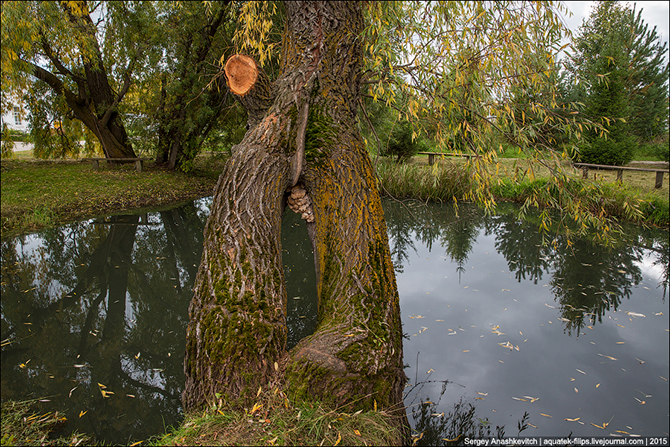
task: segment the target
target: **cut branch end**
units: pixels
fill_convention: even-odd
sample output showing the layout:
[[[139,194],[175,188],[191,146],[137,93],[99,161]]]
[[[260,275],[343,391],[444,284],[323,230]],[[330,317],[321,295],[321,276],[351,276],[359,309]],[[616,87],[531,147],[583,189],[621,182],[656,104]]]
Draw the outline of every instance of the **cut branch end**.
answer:
[[[244,96],[249,92],[256,82],[259,71],[255,61],[251,57],[237,54],[230,57],[226,63],[224,69],[228,83],[231,92],[239,96]]]

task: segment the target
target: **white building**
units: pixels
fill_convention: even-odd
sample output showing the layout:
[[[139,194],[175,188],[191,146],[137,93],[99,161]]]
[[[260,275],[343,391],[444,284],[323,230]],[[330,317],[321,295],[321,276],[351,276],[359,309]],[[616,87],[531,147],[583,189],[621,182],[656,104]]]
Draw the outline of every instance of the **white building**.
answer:
[[[4,123],[6,123],[10,130],[16,130],[24,132],[29,132],[27,116],[24,112],[23,113],[20,106],[14,105],[14,106],[3,111],[1,119],[2,124],[0,128],[4,127]]]

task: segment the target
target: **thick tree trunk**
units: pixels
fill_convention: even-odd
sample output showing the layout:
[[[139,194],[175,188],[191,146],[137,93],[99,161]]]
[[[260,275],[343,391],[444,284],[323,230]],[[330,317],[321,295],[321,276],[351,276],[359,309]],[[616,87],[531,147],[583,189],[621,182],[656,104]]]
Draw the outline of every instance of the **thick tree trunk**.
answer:
[[[286,3],[288,24],[284,37],[282,73],[270,91],[263,85],[231,89],[258,119],[250,117],[250,128],[220,176],[205,233],[205,246],[190,311],[185,366],[187,382],[182,401],[188,411],[213,400],[216,392],[233,399],[252,396],[261,385],[281,380],[292,394],[358,410],[377,408],[398,412],[400,423],[407,423],[401,395],[406,378],[403,371],[402,340],[399,301],[382,208],[371,163],[356,126],[361,61],[360,34],[363,28],[361,5],[354,2],[290,2]],[[280,221],[285,199],[291,192],[290,207],[303,213],[315,250],[319,300],[319,319],[315,333],[301,341],[289,354],[285,353],[286,334],[285,319],[286,302],[280,244]],[[273,101],[264,114],[259,106],[271,90]],[[227,70],[229,86],[241,77]]]

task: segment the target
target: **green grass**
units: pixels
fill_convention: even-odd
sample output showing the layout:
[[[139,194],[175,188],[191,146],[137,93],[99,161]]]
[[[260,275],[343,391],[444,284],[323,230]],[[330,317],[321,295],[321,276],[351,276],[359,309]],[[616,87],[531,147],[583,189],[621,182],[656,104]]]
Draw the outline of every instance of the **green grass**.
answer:
[[[667,227],[670,223],[668,198],[670,180],[666,173],[662,189],[655,189],[655,172],[626,171],[622,184],[616,183],[616,172],[591,170],[589,179],[581,179],[581,171],[564,164],[563,168],[568,175],[567,182],[559,189],[549,187],[547,179],[552,175],[549,169],[536,161],[521,159],[498,159],[498,165],[489,167],[493,178],[491,185],[491,193],[497,200],[511,201],[523,203],[528,199],[536,201],[539,208],[569,208],[566,191],[593,217],[597,216]],[[434,166],[428,166],[427,156],[416,156],[408,164],[398,165],[386,159],[380,159],[377,164],[381,193],[399,198],[409,197],[440,202],[465,199],[472,188],[471,178],[466,168],[467,161],[463,158],[448,158],[438,161]]]
[[[8,401],[2,403],[2,431],[1,446],[15,445],[36,446],[52,445],[61,446],[91,445],[93,441],[90,437],[76,433],[63,437],[52,439],[50,432],[66,423],[66,418],[58,412],[34,413],[31,408],[36,401],[24,401],[20,402]]]
[[[220,401],[201,413],[189,415],[179,428],[174,428],[164,435],[155,437],[142,445],[287,445],[403,445],[401,433],[392,425],[392,416],[382,411],[372,411],[349,414],[335,409],[329,409],[317,402],[292,402],[282,391],[276,389],[260,392],[255,403],[251,408],[237,408]]]
[[[194,199],[211,194],[222,165],[221,161],[214,161],[203,164],[190,175],[166,172],[148,164],[142,173],[136,173],[133,164],[110,166],[103,162],[99,171],[93,170],[90,164],[76,161],[55,162],[26,159],[2,160],[2,208],[1,213],[2,237],[32,231],[81,219],[150,207],[158,207]]]

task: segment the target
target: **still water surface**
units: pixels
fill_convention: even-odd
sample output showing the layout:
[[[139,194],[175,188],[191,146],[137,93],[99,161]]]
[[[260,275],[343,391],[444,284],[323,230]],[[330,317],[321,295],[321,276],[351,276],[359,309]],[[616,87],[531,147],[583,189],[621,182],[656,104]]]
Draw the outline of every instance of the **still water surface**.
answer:
[[[457,435],[455,426],[469,426],[469,433],[497,433],[496,426],[513,436],[525,425],[522,435],[597,436],[636,434],[668,436],[668,307],[667,297],[668,232],[629,228],[626,245],[610,248],[558,237],[555,245],[543,245],[536,221],[518,222],[511,207],[495,217],[486,217],[475,207],[461,206],[457,216],[451,206],[384,202],[399,290],[405,340],[408,415],[417,433],[425,433],[419,443],[438,444]],[[2,241],[2,399],[40,399],[39,411],[63,411],[68,419],[67,430],[77,429],[108,443],[131,443],[159,433],[181,421],[180,394],[184,383],[183,360],[188,305],[201,254],[203,230],[212,198],[165,211],[92,220]],[[303,222],[289,210],[283,221],[283,253],[288,286],[289,347],[313,331],[316,323],[316,293],[311,249]]]

